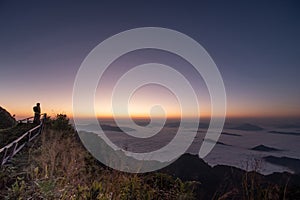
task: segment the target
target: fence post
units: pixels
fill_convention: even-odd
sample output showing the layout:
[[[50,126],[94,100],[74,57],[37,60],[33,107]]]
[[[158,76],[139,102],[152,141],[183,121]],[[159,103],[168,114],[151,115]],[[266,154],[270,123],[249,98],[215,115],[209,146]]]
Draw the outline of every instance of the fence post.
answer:
[[[16,148],[17,150],[18,142],[15,142],[13,146],[13,151],[10,156],[11,157],[13,157],[15,154]]]
[[[7,154],[8,148],[5,148],[5,150],[2,158],[1,159],[1,165],[3,165],[4,164],[6,160],[6,156]]]
[[[31,141],[31,135],[32,131],[29,131],[28,143],[29,142]]]
[[[2,148],[0,153],[2,154],[3,152],[3,156],[0,157],[0,164],[3,165],[17,153],[29,142],[35,138],[35,137],[41,133],[43,128],[45,119],[46,119],[47,115],[48,114],[44,113],[41,122],[41,124],[36,126],[30,130],[24,133],[24,134],[14,141]],[[30,119],[34,118],[32,117],[21,120],[19,120],[19,123],[21,123],[24,121],[26,121],[28,123],[30,123]],[[24,137],[25,139],[23,143],[19,145],[19,143]],[[27,142],[25,137],[28,137],[28,141]],[[36,132],[36,134],[33,133]],[[11,151],[12,149],[12,153]]]

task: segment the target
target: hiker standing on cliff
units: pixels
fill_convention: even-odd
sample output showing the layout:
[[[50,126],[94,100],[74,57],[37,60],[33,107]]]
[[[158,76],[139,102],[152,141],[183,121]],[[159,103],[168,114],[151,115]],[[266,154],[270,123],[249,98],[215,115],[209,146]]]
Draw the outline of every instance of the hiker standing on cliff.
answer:
[[[41,112],[40,103],[37,103],[36,106],[33,107],[34,114],[34,118],[33,123],[38,124],[40,124],[40,118]]]

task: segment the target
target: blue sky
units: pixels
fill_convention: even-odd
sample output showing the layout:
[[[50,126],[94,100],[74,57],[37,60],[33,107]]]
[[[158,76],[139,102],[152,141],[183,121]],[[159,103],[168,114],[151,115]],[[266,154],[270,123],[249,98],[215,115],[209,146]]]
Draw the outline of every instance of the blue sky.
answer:
[[[85,57],[98,43],[115,34],[132,28],[153,26],[173,29],[186,34],[200,43],[209,53],[217,65],[223,77],[226,88],[228,100],[228,113],[233,116],[253,116],[257,115],[268,116],[300,116],[300,91],[299,86],[300,62],[300,17],[298,1],[180,1],[150,1],[146,2],[136,1],[113,1],[0,1],[0,90],[1,96],[0,105],[18,116],[30,114],[32,106],[37,101],[41,102],[44,110],[51,114],[62,112],[72,114],[72,89],[74,80],[81,63]]]

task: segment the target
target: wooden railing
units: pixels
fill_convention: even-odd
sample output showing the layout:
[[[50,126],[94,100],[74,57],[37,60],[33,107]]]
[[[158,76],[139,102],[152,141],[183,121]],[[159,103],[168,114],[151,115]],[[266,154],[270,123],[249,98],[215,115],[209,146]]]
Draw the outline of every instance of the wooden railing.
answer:
[[[18,123],[33,123],[33,121],[34,117],[30,117],[26,118],[23,119],[19,120],[18,119]],[[44,117],[46,116],[46,113],[44,113],[42,114],[40,115]]]
[[[27,143],[31,141],[39,135],[42,131],[44,125],[44,121],[46,118],[46,114],[41,115],[43,116],[39,125],[38,125],[26,132],[21,136],[9,144],[0,149],[0,164],[3,165],[19,152]],[[24,121],[27,123],[32,123],[32,120],[30,120],[34,117],[32,117],[21,120],[17,121],[20,123],[24,123]]]

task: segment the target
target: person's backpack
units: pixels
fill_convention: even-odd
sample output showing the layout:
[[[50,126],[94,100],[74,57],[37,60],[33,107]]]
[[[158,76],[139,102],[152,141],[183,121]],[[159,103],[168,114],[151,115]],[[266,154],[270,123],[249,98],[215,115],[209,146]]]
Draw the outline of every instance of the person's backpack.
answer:
[[[36,106],[34,106],[33,109],[34,112],[38,112],[38,107]]]

